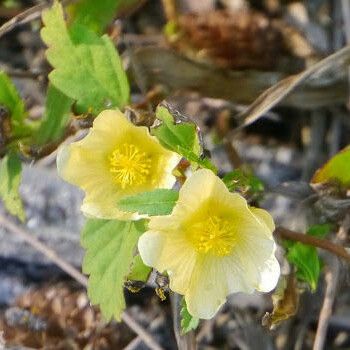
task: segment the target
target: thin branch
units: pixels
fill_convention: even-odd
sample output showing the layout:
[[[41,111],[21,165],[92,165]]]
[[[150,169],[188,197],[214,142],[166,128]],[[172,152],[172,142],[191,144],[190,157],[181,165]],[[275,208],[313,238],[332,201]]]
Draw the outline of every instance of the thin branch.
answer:
[[[0,28],[0,37],[12,30],[16,27],[27,23],[31,21],[40,17],[41,16],[41,12],[51,4],[47,3],[43,3],[34,6],[20,13],[16,16],[12,18],[8,21],[3,24]]]
[[[325,276],[326,286],[325,295],[322,307],[320,312],[315,339],[313,347],[313,350],[323,350],[325,345],[326,339],[330,318],[332,316],[333,308],[334,303],[338,287],[340,274],[340,270],[341,266],[339,260],[334,257],[329,264],[329,268],[326,272]],[[350,214],[346,215],[341,224],[337,233],[336,240],[337,242],[341,243],[346,241],[350,227]]]
[[[65,272],[78,282],[84,286],[87,286],[87,278],[71,265],[59,257],[55,251],[48,247],[40,241],[34,236],[6,218],[0,214],[0,225],[18,236],[38,251],[40,252],[59,267]]]
[[[232,142],[234,136],[230,132],[230,123],[231,115],[230,110],[226,109],[222,111],[217,115],[216,124],[216,130],[219,136],[222,140],[224,146],[229,160],[231,164],[234,169],[240,168],[244,163],[234,146]]]
[[[339,281],[340,271],[340,263],[337,258],[333,257],[332,261],[325,275],[326,286],[325,295],[322,307],[320,312],[318,324],[314,343],[313,350],[323,350],[325,345],[329,321],[333,311],[333,306],[336,294]]]
[[[346,40],[346,44],[349,45],[350,43],[350,4],[348,0],[341,0],[342,9],[342,13],[344,24],[343,23],[344,32]],[[350,67],[348,70],[348,93],[350,90]],[[349,95],[348,102],[347,106],[349,110],[350,98],[350,96]]]
[[[171,302],[173,318],[173,324],[174,332],[177,344],[179,349],[184,350],[193,350],[197,349],[196,341],[193,330],[183,335],[181,329],[181,319],[180,315],[181,305],[181,298],[179,294],[175,293],[171,293]]]
[[[47,2],[49,3],[44,3],[36,5],[20,13],[16,16],[12,18],[8,21],[3,24],[0,28],[0,38],[7,33],[11,31],[17,27],[23,25],[41,17],[41,14],[43,10],[51,6],[52,5],[52,1]],[[75,2],[78,0],[66,0],[61,2],[63,5],[67,5]]]
[[[325,239],[320,239],[313,236],[300,233],[292,231],[288,229],[281,227],[277,227],[274,233],[275,235],[280,237],[284,239],[287,239],[299,242],[319,248],[326,250],[337,256],[342,258],[349,262],[350,262],[350,255],[344,247]]]
[[[348,0],[341,0],[342,12],[344,23],[343,28],[347,44],[350,44],[350,4]]]
[[[147,330],[151,331],[152,330],[158,329],[160,325],[162,325],[164,322],[164,316],[158,316],[151,322],[147,329]],[[134,350],[139,347],[142,342],[142,340],[140,337],[136,337],[122,350]]]
[[[2,215],[0,215],[0,225],[4,228],[12,233],[17,235],[27,243],[41,253],[74,279],[79,283],[85,287],[87,287],[88,279],[79,271],[73,266],[57,255],[55,251],[48,247],[30,233],[25,230],[14,223]],[[162,349],[148,332],[133,319],[130,315],[125,312],[124,311],[121,317],[124,322],[140,337],[149,348],[153,350],[162,350]]]
[[[162,3],[165,16],[167,20],[168,21],[172,21],[176,22],[178,17],[177,12],[176,5],[176,1],[174,0],[162,0]]]
[[[46,76],[47,74],[46,72],[30,70],[24,71],[26,70],[13,69],[0,66],[1,71],[5,72],[5,73],[11,77],[15,78],[30,79],[37,79],[43,76]]]

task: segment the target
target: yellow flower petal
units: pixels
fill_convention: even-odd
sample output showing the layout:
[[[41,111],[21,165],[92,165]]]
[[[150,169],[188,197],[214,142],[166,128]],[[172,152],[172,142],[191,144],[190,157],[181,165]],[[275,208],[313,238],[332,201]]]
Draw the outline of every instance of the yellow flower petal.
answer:
[[[237,212],[241,210],[248,210],[247,204],[243,197],[234,193],[229,193],[225,185],[222,181],[217,181],[218,179],[210,170],[202,169],[193,174],[185,183],[180,190],[178,204],[174,209],[173,214],[178,215],[187,215],[197,211],[199,208],[203,207],[203,203],[209,200],[212,201],[220,207],[224,207],[226,206]]]
[[[95,119],[94,124],[87,136],[82,140],[60,148],[57,159],[58,174],[67,181],[82,188],[86,194],[82,207],[82,211],[89,216],[108,219],[135,220],[141,217],[136,213],[128,213],[120,211],[117,207],[117,202],[123,197],[158,188],[171,188],[176,180],[171,172],[180,160],[180,156],[162,147],[156,138],[150,135],[147,127],[138,127],[129,122],[119,110],[108,110],[103,112]]]
[[[258,219],[259,220],[266,225],[270,232],[273,232],[275,229],[275,225],[273,220],[271,216],[267,211],[260,208],[250,207],[250,209],[253,213]]]
[[[227,295],[237,292],[253,293],[254,289],[243,277],[245,272],[242,268],[239,260],[233,256],[220,259],[210,256],[203,258],[199,258],[193,273],[190,286],[185,294],[186,303],[190,314],[203,319],[209,319],[213,317],[221,306],[225,303]]]
[[[276,246],[271,233],[274,228],[273,221],[269,214],[261,209],[249,208],[244,198],[237,194],[230,193],[221,180],[208,170],[198,170],[188,179],[180,190],[178,202],[175,206],[171,215],[151,218],[148,231],[139,239],[139,249],[141,256],[146,264],[155,268],[161,272],[168,271],[170,280],[170,288],[174,291],[184,295],[189,311],[193,316],[207,319],[214,316],[229,294],[237,292],[251,293],[255,290],[268,291],[275,287],[280,273],[279,265],[274,255]]]
[[[279,278],[280,272],[280,266],[273,252],[268,260],[265,261],[263,265],[259,267],[260,273],[260,278],[259,283],[257,287],[257,290],[263,292],[269,292],[274,289],[277,284]]]
[[[140,237],[138,244],[139,251],[142,259],[146,265],[154,267],[161,272],[167,271],[170,277],[170,286],[172,290],[181,294],[184,294],[189,285],[190,279],[196,260],[196,255],[191,246],[182,237],[165,234],[161,232],[148,231]]]

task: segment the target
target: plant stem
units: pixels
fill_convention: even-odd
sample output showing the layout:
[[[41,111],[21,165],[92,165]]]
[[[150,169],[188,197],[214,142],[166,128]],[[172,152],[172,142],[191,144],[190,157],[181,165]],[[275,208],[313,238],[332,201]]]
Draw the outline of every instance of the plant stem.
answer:
[[[339,284],[340,268],[340,264],[339,260],[334,257],[333,258],[330,265],[329,265],[325,275],[326,286],[324,299],[320,313],[317,328],[315,339],[313,346],[313,350],[321,350],[325,349],[326,338],[329,322],[333,312],[333,307],[335,299]]]
[[[316,237],[292,231],[288,229],[281,227],[277,227],[274,233],[276,236],[281,238],[299,242],[319,248],[326,250],[337,256],[342,258],[349,262],[350,262],[350,255],[344,247],[340,245],[334,243],[328,240],[316,238]]]
[[[172,21],[176,22],[177,20],[178,15],[177,14],[176,4],[176,0],[162,0],[162,3],[164,11],[165,16],[168,22],[171,21]]]
[[[193,330],[183,335],[181,329],[181,319],[180,315],[181,305],[181,296],[176,293],[171,293],[171,303],[173,316],[174,330],[176,341],[179,349],[184,350],[193,350],[197,349],[195,336]]]

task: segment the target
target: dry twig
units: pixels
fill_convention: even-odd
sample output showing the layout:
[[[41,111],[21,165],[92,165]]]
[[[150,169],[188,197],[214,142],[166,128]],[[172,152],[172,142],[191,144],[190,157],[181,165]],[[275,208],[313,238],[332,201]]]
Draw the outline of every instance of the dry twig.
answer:
[[[8,219],[2,215],[0,215],[0,225],[4,228],[12,233],[17,235],[27,243],[41,253],[74,279],[79,283],[85,287],[87,287],[88,281],[86,277],[83,274],[70,264],[57,255],[55,251],[48,247],[31,234]],[[162,350],[162,349],[147,331],[134,320],[131,316],[124,312],[121,317],[124,322],[139,336],[150,349],[155,350]]]
[[[193,330],[183,335],[181,331],[181,320],[180,316],[181,304],[181,300],[180,295],[176,293],[171,293],[171,302],[173,314],[174,331],[177,344],[179,349],[184,350],[196,350],[196,341]]]
[[[299,242],[319,248],[326,250],[337,256],[342,258],[349,262],[350,262],[350,255],[344,247],[325,239],[320,239],[313,236],[300,233],[292,231],[288,229],[281,227],[277,227],[274,233],[277,236],[281,237],[281,238]]]
[[[338,287],[341,267],[339,260],[334,257],[330,262],[329,268],[326,272],[325,279],[326,283],[326,287],[324,299],[322,307],[320,312],[318,324],[314,343],[313,350],[322,350],[324,349],[330,318],[332,315],[333,307]],[[341,243],[345,241],[347,237],[348,232],[350,228],[350,215],[347,215],[340,226],[337,235],[337,241]]]
[[[324,299],[320,314],[314,343],[313,350],[323,350],[324,348],[328,327],[330,318],[332,314],[333,306],[336,294],[338,288],[338,284],[340,272],[340,265],[339,260],[335,257],[331,257],[333,258],[325,274],[326,287]]]
[[[0,38],[7,33],[11,31],[17,27],[23,25],[41,17],[42,11],[52,5],[52,1],[49,1],[49,2],[36,5],[20,13],[3,24],[0,28]],[[73,3],[78,0],[66,0],[61,2],[63,5],[67,5]]]

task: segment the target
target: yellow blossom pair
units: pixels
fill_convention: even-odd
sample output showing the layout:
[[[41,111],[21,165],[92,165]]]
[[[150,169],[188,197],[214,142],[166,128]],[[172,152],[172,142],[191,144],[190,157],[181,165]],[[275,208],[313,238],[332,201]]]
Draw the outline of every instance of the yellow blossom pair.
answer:
[[[175,292],[184,295],[189,312],[194,316],[206,319],[213,317],[228,295],[235,292],[270,291],[276,286],[280,271],[279,265],[274,255],[276,246],[272,236],[274,225],[272,218],[266,211],[248,206],[244,198],[235,193],[230,193],[222,181],[209,170],[198,170],[185,182],[180,191],[178,201],[170,215],[150,218],[148,230],[139,238],[138,249],[145,264],[155,268],[162,273],[167,271],[170,281],[170,288]],[[81,210],[89,216],[127,220],[134,220],[140,217],[137,213],[126,213],[118,210],[117,203],[123,197],[158,188],[170,188],[175,184],[175,179],[171,172],[180,159],[179,155],[163,148],[155,138],[150,135],[147,128],[133,126],[120,111],[103,111],[95,120],[93,127],[83,140],[61,148],[57,159],[59,172],[64,179],[82,188],[86,194]]]

